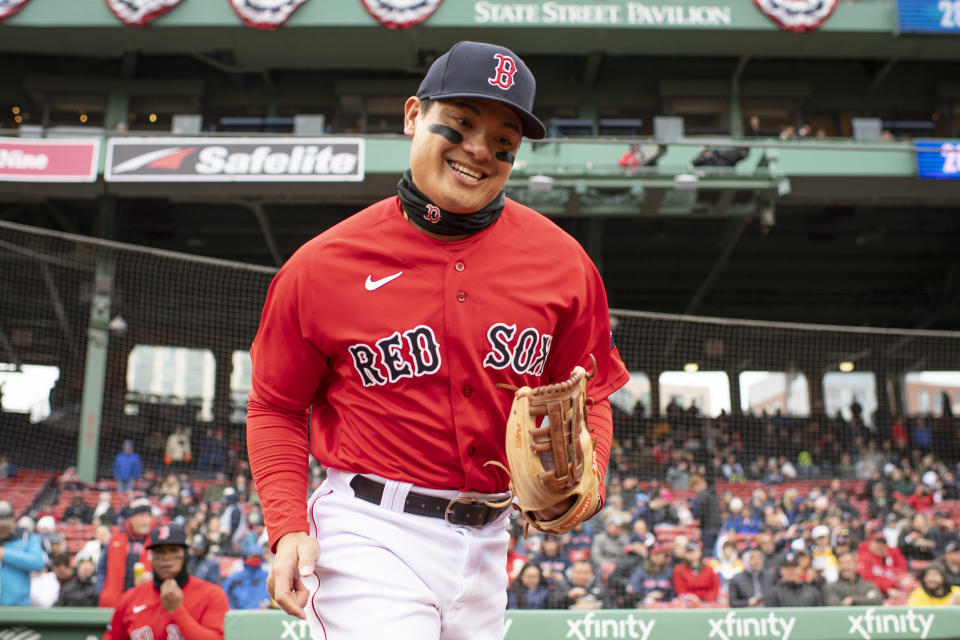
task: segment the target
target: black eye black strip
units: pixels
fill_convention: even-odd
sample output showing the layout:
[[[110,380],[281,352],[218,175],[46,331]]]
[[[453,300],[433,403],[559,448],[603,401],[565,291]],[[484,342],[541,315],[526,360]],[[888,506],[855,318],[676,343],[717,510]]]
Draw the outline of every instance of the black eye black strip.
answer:
[[[454,129],[445,125],[439,124],[430,124],[428,128],[429,131],[445,138],[452,143],[457,144],[463,142],[463,135]]]

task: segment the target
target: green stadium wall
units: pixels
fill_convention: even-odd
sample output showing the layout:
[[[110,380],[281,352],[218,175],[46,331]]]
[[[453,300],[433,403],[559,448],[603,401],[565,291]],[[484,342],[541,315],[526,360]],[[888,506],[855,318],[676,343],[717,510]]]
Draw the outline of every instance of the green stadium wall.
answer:
[[[943,640],[960,638],[960,607],[824,607],[820,608],[656,610],[540,611],[507,611],[504,640],[586,640],[605,639],[671,640],[682,638],[700,638],[708,640],[774,639],[781,640],[891,640],[900,639]],[[105,609],[64,608],[60,609],[0,608],[0,637],[29,637],[38,640],[92,639],[101,637],[111,613]],[[230,611],[225,619],[225,640],[311,640],[307,623],[277,611]]]

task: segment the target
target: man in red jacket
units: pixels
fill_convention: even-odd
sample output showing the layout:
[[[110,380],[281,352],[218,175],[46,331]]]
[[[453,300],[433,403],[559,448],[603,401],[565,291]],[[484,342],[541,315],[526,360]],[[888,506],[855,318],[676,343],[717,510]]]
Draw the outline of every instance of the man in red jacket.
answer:
[[[148,550],[149,540],[148,536],[153,525],[152,508],[148,498],[139,498],[132,501],[127,509],[123,527],[112,535],[99,560],[97,571],[96,583],[99,594],[98,606],[105,608],[114,607],[123,593],[135,586],[134,566],[138,561],[145,566],[147,573],[151,570]]]
[[[857,567],[859,575],[865,580],[872,582],[883,594],[885,598],[895,598],[903,595],[899,588],[901,576],[908,572],[906,561],[899,549],[887,545],[886,540],[881,528],[873,527],[868,535],[868,539],[860,544],[857,551]]]
[[[149,547],[153,564],[153,580],[138,585],[124,593],[117,604],[102,640],[185,640],[223,640],[224,617],[229,608],[226,593],[218,586],[189,575],[186,566],[186,550],[188,545],[183,527],[175,524],[164,524],[153,530]]]

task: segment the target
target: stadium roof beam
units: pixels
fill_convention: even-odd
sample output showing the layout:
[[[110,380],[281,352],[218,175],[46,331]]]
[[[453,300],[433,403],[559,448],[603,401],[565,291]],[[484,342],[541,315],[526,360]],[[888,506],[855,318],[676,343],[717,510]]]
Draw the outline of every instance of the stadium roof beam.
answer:
[[[275,237],[272,231],[269,220],[264,209],[262,202],[249,200],[240,200],[235,203],[250,210],[254,215],[259,225],[268,249],[275,264],[278,267],[282,266],[284,260],[278,249]]]
[[[263,78],[264,84],[268,91],[275,91],[275,85],[268,69],[255,67],[244,67],[226,63],[202,53],[194,52],[191,55],[196,59],[232,77],[240,77],[246,74],[258,74]],[[232,51],[229,56],[232,58]]]
[[[117,93],[125,93],[131,95],[169,96],[184,96],[189,95],[198,96],[204,94],[204,85],[202,80],[189,78],[169,79],[128,79],[105,76],[64,75],[37,73],[39,74],[25,74],[23,81],[24,90],[31,93],[74,93],[87,94],[102,93],[106,94]]]
[[[881,68],[874,74],[868,87],[865,93],[865,96],[870,96],[877,90],[892,70],[899,60],[897,57],[892,57],[887,59]]]
[[[68,217],[59,207],[49,201],[44,201],[43,206],[44,212],[56,221],[60,228],[67,232],[79,234],[82,232],[75,222]]]
[[[683,313],[690,314],[694,312],[704,297],[712,288],[736,247],[745,230],[752,220],[752,216],[743,216],[729,225],[724,237],[720,242],[722,249],[706,276],[695,293],[685,307]]]
[[[54,278],[50,270],[49,265],[45,262],[40,262],[40,268],[50,301],[60,329],[68,343],[73,344],[73,335],[62,299]]]

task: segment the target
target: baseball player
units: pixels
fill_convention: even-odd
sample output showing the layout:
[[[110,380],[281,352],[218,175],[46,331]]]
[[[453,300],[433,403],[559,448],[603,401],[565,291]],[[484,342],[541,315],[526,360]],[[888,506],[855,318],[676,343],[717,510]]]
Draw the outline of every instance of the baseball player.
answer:
[[[223,640],[224,619],[229,607],[226,595],[220,587],[190,575],[187,571],[186,554],[188,546],[186,535],[182,526],[175,524],[163,524],[151,531],[149,549],[152,557],[153,579],[127,590],[118,601],[102,640],[184,640]]]
[[[525,63],[508,48],[462,41],[436,60],[404,108],[404,133],[412,138],[410,167],[398,184],[398,193],[361,211],[300,247],[271,283],[252,350],[253,374],[247,424],[249,458],[276,557],[267,583],[272,596],[286,612],[308,620],[314,639],[355,640],[383,637],[405,640],[502,639],[510,478],[505,470],[505,434],[512,395],[496,385],[535,386],[567,379],[575,366],[593,372],[586,389],[593,402],[586,422],[596,438],[597,474],[606,469],[612,430],[609,395],[629,377],[612,342],[606,294],[598,272],[578,243],[540,214],[503,196],[522,136],[541,139],[546,130],[532,112],[536,81]],[[329,469],[327,479],[304,504],[308,478],[308,451]],[[602,476],[599,491],[580,518],[590,517],[603,499]]]

